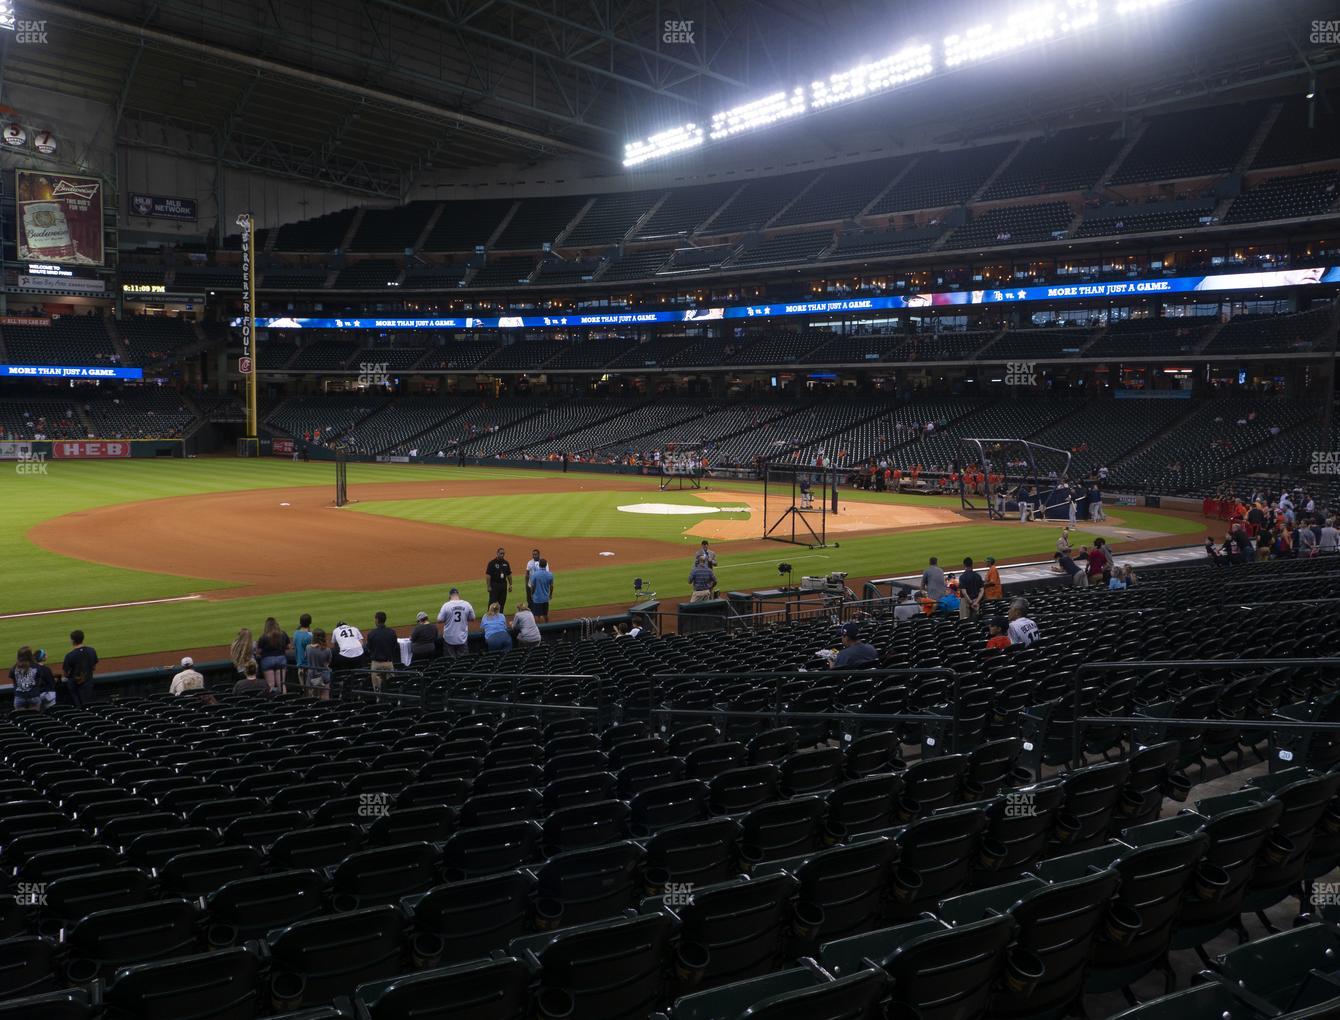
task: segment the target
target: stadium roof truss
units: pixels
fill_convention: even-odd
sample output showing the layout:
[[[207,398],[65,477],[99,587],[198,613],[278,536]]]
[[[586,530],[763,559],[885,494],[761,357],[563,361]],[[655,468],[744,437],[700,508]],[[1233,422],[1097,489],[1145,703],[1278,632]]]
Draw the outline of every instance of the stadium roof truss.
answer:
[[[20,15],[47,20],[49,46],[18,46],[5,36],[4,80],[106,103],[113,108],[116,137],[129,143],[383,197],[402,196],[419,171],[575,157],[598,169],[615,167],[629,111],[651,104],[664,116],[694,116],[714,100],[748,91],[753,73],[784,74],[793,39],[819,24],[809,5],[797,0],[694,0],[680,16],[658,0],[328,0],[317,3],[265,0],[211,3],[198,0],[24,0]],[[691,22],[694,44],[665,44],[665,21]]]

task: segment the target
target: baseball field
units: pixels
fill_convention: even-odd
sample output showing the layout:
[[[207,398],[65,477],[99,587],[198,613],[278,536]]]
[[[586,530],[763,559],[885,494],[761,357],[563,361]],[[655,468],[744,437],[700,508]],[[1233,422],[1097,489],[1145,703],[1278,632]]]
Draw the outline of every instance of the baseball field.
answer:
[[[1006,560],[1048,557],[1055,544],[1057,524],[994,523],[958,514],[957,499],[842,491],[838,516],[828,518],[829,548],[811,549],[763,541],[761,484],[711,479],[702,491],[661,491],[652,477],[518,469],[356,464],[348,467],[351,506],[334,508],[332,464],[212,458],[192,460],[57,461],[43,465],[46,473],[0,473],[0,656],[26,643],[59,658],[72,629],[81,628],[110,667],[167,663],[183,653],[218,657],[242,625],[255,630],[272,614],[290,631],[304,611],[326,630],[342,619],[367,628],[375,611],[386,610],[392,625],[409,626],[420,609],[434,615],[453,584],[478,604],[484,601],[484,567],[499,545],[519,573],[532,548],[539,547],[555,569],[554,619],[622,609],[633,603],[633,579],[640,576],[667,603],[687,596],[691,553],[705,536],[718,552],[720,585],[728,590],[776,586],[780,560],[794,564],[795,576],[847,570],[850,581],[917,571],[935,554],[949,567],[968,555]],[[1112,507],[1104,533],[1117,549],[1186,543],[1205,527],[1195,515]],[[1075,542],[1092,541],[1087,530]]]

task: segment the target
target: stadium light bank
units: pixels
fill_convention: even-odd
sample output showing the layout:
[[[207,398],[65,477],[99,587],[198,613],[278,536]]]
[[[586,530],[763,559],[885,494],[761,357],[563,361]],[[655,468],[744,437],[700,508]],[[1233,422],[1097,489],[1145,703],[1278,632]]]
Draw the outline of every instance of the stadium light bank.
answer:
[[[629,168],[784,121],[789,121],[818,110],[852,102],[888,92],[941,71],[948,71],[1091,30],[1111,19],[1124,18],[1189,0],[1050,0],[1021,7],[1004,16],[946,35],[938,46],[915,42],[880,60],[866,62],[803,86],[780,91],[713,114],[709,125],[686,123],[625,144],[623,166]]]

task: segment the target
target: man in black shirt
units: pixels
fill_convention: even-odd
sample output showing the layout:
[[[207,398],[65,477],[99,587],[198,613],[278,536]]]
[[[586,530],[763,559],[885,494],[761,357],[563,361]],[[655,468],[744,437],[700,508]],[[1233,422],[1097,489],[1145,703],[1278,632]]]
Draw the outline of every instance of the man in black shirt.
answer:
[[[95,700],[93,679],[96,666],[99,660],[95,650],[91,647],[84,644],[84,633],[80,630],[75,630],[69,634],[73,647],[64,658],[62,671],[66,690],[72,704],[78,707],[86,706]]]
[[[432,623],[429,616],[426,612],[420,612],[417,617],[417,624],[412,631],[410,637],[412,662],[416,664],[437,657],[441,654],[440,646],[441,642],[437,629]]]
[[[384,676],[394,670],[399,647],[397,633],[386,625],[386,613],[380,611],[375,614],[376,626],[367,633],[366,646],[370,658],[372,687],[374,691],[380,691]]]
[[[979,614],[984,595],[985,582],[973,568],[974,564],[971,557],[966,557],[963,561],[963,570],[958,577],[960,618],[964,620],[975,619]]]
[[[489,603],[497,602],[501,611],[505,609],[506,599],[512,588],[512,569],[506,558],[504,549],[500,547],[494,559],[490,561],[486,567],[486,579]]]

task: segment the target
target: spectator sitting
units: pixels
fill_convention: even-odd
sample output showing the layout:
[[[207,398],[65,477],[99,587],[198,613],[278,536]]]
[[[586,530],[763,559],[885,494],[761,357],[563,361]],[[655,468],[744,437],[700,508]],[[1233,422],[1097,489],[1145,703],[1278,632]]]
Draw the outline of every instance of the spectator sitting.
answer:
[[[257,695],[268,696],[273,693],[269,685],[263,680],[258,677],[258,670],[257,663],[253,660],[243,664],[243,677],[234,685],[232,693],[236,695]]]
[[[537,645],[541,643],[542,637],[536,621],[535,615],[530,609],[526,602],[521,602],[514,612],[512,628],[518,644],[527,645]]]
[[[1028,604],[1026,599],[1021,597],[1013,599],[1008,614],[1008,633],[1011,645],[1027,646],[1036,643],[1040,636],[1040,631],[1035,622],[1027,616]]]
[[[503,614],[499,603],[495,601],[490,603],[488,609],[481,620],[481,629],[485,639],[486,646],[489,651],[510,651],[513,645],[506,618]]]
[[[989,649],[1007,649],[1011,643],[1008,633],[1009,621],[1004,616],[995,616],[988,622],[988,637],[985,647]]]
[[[203,690],[205,685],[203,675],[193,668],[194,664],[193,660],[189,655],[181,659],[180,664],[182,668],[172,679],[169,689],[170,696],[179,696],[187,691]]]
[[[436,628],[432,623],[428,614],[422,611],[417,614],[417,622],[410,635],[411,662],[415,664],[435,658],[440,654],[439,647],[440,639]]]
[[[832,661],[830,668],[864,668],[878,661],[878,651],[868,643],[860,640],[858,624],[848,623],[841,628],[841,640],[843,647]]]
[[[911,620],[921,614],[921,609],[914,600],[914,592],[907,588],[900,588],[893,612],[895,620]]]

